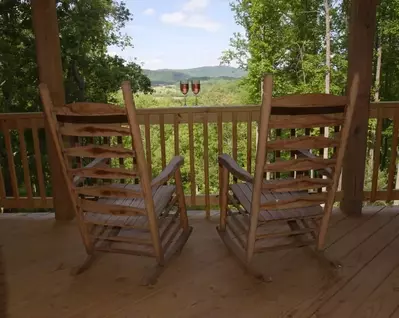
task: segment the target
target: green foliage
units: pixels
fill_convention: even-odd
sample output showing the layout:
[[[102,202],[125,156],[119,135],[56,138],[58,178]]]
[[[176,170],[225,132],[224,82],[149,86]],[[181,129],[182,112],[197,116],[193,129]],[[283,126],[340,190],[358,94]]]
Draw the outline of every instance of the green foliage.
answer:
[[[324,80],[327,70],[325,66],[325,24],[322,0],[296,1],[236,0],[231,5],[237,24],[241,25],[244,29],[245,34],[235,33],[230,43],[231,48],[223,53],[220,61],[225,64],[235,61],[243,68],[249,71],[245,83],[251,103],[260,103],[260,84],[263,74],[268,73],[274,74],[274,91],[276,95],[294,93],[323,92],[325,88]],[[346,70],[345,55],[341,53],[342,39],[346,27],[337,22],[343,18],[339,6],[335,5],[331,10],[332,22],[334,29],[332,33],[332,60],[331,75],[333,84],[330,88],[331,92],[340,94],[345,86],[346,76]]]
[[[96,101],[113,101],[112,96],[118,91],[123,80],[131,80],[134,92],[152,93],[151,83],[138,64],[130,62],[128,63],[118,56],[108,56],[107,51],[107,46],[114,45],[122,47],[131,46],[131,39],[121,32],[122,27],[133,17],[123,2],[104,0],[65,0],[57,2],[57,13],[59,25],[62,59],[67,103],[81,100]],[[41,105],[38,92],[38,84],[34,34],[32,28],[32,10],[30,1],[22,0],[5,0],[0,2],[0,112],[30,112],[41,111]],[[14,130],[10,135],[12,143],[18,183],[25,190],[19,145],[19,135]],[[12,195],[6,148],[4,142],[4,137],[0,132],[0,163],[5,181],[7,195]],[[42,161],[46,179],[47,191],[51,192],[51,185],[49,181],[48,162],[45,147],[44,133],[40,132],[39,136],[42,152]],[[28,159],[32,170],[32,180],[35,185],[33,190],[37,188],[32,137],[26,136]]]

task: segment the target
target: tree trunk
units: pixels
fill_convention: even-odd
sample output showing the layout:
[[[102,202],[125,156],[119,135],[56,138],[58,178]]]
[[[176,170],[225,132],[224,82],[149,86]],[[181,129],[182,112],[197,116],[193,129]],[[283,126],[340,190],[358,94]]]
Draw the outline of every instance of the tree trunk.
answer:
[[[379,39],[379,45],[377,49],[377,61],[376,70],[375,87],[375,91],[374,98],[375,102],[381,101],[380,100],[380,82],[381,76],[382,56],[382,45],[381,36]]]
[[[331,57],[331,47],[330,14],[330,9],[329,0],[324,0],[325,12],[326,34],[325,33],[326,43],[326,65],[325,86],[325,93],[328,94],[330,93],[330,85]],[[324,131],[324,135],[325,137],[329,137],[329,127],[325,127]],[[328,148],[324,148],[323,155],[324,158],[328,158]]]

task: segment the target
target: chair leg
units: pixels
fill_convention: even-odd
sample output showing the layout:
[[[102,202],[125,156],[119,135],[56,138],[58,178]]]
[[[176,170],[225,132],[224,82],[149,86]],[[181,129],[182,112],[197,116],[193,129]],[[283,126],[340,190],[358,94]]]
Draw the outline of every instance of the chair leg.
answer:
[[[91,249],[87,250],[88,254],[86,258],[83,263],[79,266],[76,267],[71,270],[71,275],[76,276],[82,273],[91,267],[91,266],[94,262],[99,257],[99,253],[94,251],[94,246],[96,242],[93,242],[93,245],[89,248]],[[109,232],[107,236],[116,236],[120,232],[121,228],[119,227],[112,227]],[[113,243],[110,241],[104,241],[102,242],[101,243],[101,247],[104,248],[109,246]],[[104,227],[102,231],[101,230],[100,235],[104,233],[108,228],[109,227]]]
[[[307,245],[304,248],[305,253],[310,254],[310,257],[315,258],[319,261],[320,265],[328,269],[332,269],[335,271],[341,268],[343,266],[340,262],[328,259],[323,251],[317,249],[313,249],[311,246]],[[296,220],[292,220],[287,222],[289,226],[292,230],[299,230],[300,228]],[[299,236],[296,236],[296,240],[300,241],[303,239]],[[306,228],[307,222],[303,220],[302,220]],[[315,236],[311,235],[315,238],[317,237]]]
[[[327,257],[324,252],[313,248],[310,246],[305,246],[307,247],[305,251],[307,251],[311,252],[311,256],[315,257],[323,267],[330,269],[332,269],[336,271],[342,268],[342,264],[338,261],[336,260],[332,260]]]
[[[225,231],[221,230],[219,226],[218,225],[217,230],[217,231],[222,240],[225,244],[228,249],[235,257],[238,261],[240,265],[244,268],[244,270],[252,276],[259,280],[263,282],[270,282],[270,279],[265,279],[265,277],[256,269],[249,263],[246,260],[246,256],[244,252],[238,248],[234,242],[232,240],[229,234]]]
[[[192,233],[193,227],[189,226],[187,231],[183,229],[180,235],[176,241],[170,249],[166,253],[163,264],[157,264],[152,268],[149,271],[147,275],[145,275],[141,283],[142,286],[146,286],[155,285],[160,275],[161,275],[165,268],[172,259],[180,254],[188,239]]]
[[[98,257],[98,253],[94,253],[93,251],[93,253],[88,255],[82,264],[76,267],[75,267],[71,270],[71,274],[74,276],[76,276],[82,273],[91,267],[91,266]]]

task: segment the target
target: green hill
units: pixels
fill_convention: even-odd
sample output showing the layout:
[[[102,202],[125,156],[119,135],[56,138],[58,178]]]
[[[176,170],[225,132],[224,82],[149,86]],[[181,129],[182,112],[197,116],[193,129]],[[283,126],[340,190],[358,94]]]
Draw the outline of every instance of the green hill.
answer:
[[[240,69],[228,66],[205,66],[203,67],[194,68],[188,69],[170,69],[148,70],[144,70],[144,73],[149,77],[151,81],[153,86],[173,84],[181,80],[193,78],[202,80],[206,80],[219,78],[224,79],[235,79],[240,78],[246,75],[246,72]]]

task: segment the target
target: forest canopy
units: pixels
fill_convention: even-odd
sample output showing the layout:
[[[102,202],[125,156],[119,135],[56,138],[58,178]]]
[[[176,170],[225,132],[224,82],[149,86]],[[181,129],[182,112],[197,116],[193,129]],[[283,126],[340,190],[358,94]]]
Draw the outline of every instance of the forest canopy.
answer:
[[[127,22],[133,19],[133,15],[126,7],[124,2],[104,0],[64,0],[56,2],[59,27],[64,78],[67,102],[82,100],[91,101],[111,101],[113,94],[118,91],[123,80],[130,80],[135,92],[141,92],[148,93],[152,92],[150,81],[137,63],[129,62],[118,56],[111,56],[107,54],[107,47],[111,45],[122,47],[132,46],[132,39],[121,31]],[[30,1],[18,0],[2,0],[0,4],[0,112],[10,112],[41,111],[38,92],[38,75],[35,52],[35,44],[32,26],[32,13]]]

